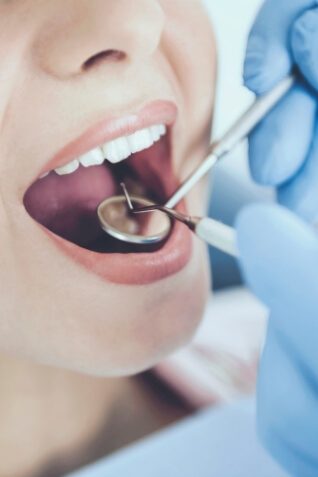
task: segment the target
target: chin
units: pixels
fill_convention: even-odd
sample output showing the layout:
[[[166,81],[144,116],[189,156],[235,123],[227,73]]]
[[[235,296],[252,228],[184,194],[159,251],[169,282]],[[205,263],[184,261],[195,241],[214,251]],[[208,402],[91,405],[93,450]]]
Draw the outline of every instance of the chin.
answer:
[[[108,377],[129,376],[149,369],[165,357],[186,344],[191,340],[202,318],[209,288],[209,272],[203,264],[207,263],[205,247],[196,239],[191,259],[183,269],[174,275],[146,287],[121,287],[119,303],[113,302],[112,309],[97,303],[94,297],[96,286],[91,295],[87,293],[85,303],[77,301],[69,311],[70,315],[76,316],[76,325],[72,319],[72,327],[63,320],[63,333],[53,336],[50,344],[46,338],[46,347],[37,358],[49,365],[95,376]],[[60,320],[61,316],[57,307],[55,318]],[[36,355],[39,351],[39,342],[35,343]],[[126,303],[131,303],[127,310]],[[89,315],[87,311],[88,305],[90,309]]]

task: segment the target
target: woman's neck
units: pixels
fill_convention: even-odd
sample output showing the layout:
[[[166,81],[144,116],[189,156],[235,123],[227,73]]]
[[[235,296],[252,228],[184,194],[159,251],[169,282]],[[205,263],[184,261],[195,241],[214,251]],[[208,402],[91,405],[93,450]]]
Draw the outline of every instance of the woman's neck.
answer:
[[[110,416],[123,384],[122,380],[99,379],[34,364],[26,361],[0,356],[0,380],[1,384],[0,403],[0,420],[1,424],[0,443],[0,476],[5,477],[21,477],[41,475],[41,468],[44,476],[59,475],[53,469],[67,462],[74,462],[74,467],[83,464],[77,461],[78,453],[85,462],[85,450],[89,449]],[[79,448],[84,451],[79,453]]]

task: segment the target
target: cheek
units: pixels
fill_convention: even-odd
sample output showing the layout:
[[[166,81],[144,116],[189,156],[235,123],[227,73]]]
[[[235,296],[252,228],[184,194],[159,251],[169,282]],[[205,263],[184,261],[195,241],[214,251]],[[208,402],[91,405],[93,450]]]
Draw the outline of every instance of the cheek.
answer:
[[[216,75],[216,46],[212,27],[208,15],[203,8],[200,2],[192,0],[185,2],[181,0],[175,0],[171,2],[164,0],[167,18],[167,27],[163,36],[163,46],[165,55],[172,71],[172,75],[175,79],[175,88],[178,93],[180,109],[179,119],[176,131],[176,135],[181,139],[177,144],[176,148],[180,163],[188,163],[191,171],[196,162],[203,159],[211,137],[211,127],[214,107]]]
[[[216,69],[216,44],[213,30],[210,19],[206,11],[203,7],[202,2],[197,0],[175,0],[172,2],[169,0],[163,0],[167,26],[166,33],[166,49],[169,53],[170,59],[174,66],[189,103],[193,104],[202,105],[206,111],[207,105],[213,104]]]

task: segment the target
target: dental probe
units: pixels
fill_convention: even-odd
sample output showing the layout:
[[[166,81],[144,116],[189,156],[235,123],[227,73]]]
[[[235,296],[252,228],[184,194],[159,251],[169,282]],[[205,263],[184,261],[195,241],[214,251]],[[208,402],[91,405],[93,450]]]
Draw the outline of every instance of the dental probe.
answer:
[[[128,207],[130,211],[136,214],[153,212],[154,211],[160,211],[166,214],[172,219],[183,223],[200,238],[210,245],[223,252],[234,257],[238,257],[238,253],[236,245],[236,234],[234,229],[226,225],[211,218],[206,217],[204,218],[187,216],[176,211],[159,205],[154,205],[143,207],[138,209],[134,207],[125,185],[121,183],[127,202]]]
[[[250,133],[259,123],[287,93],[296,82],[296,75],[289,75],[270,91],[257,99],[240,117],[222,138],[210,145],[206,159],[193,171],[161,209],[152,209],[154,214],[166,211],[166,220],[163,227],[159,230],[151,230],[147,236],[143,228],[137,227],[136,231],[129,231],[125,227],[119,228],[118,222],[114,221],[113,209],[124,205],[132,215],[133,211],[129,205],[128,198],[123,195],[107,198],[99,205],[97,212],[100,224],[105,233],[121,241],[141,246],[157,244],[165,240],[171,231],[172,223],[171,218],[173,212],[168,209],[173,209],[208,172],[219,160],[225,156],[240,142],[247,137]],[[193,219],[195,223],[191,225],[198,235],[209,243],[232,255],[236,255],[235,244],[235,231],[229,227],[206,217],[199,219]],[[153,202],[143,198],[132,196],[130,205],[134,205],[133,209],[154,206]],[[177,216],[173,217],[178,220]]]
[[[209,148],[207,157],[194,172],[192,172],[189,176],[166,203],[165,207],[173,209],[188,193],[207,173],[218,161],[232,151],[235,146],[248,136],[257,125],[273,108],[286,94],[296,82],[296,75],[290,75],[283,80],[269,92],[255,100],[251,107],[241,116],[221,139],[212,143]]]

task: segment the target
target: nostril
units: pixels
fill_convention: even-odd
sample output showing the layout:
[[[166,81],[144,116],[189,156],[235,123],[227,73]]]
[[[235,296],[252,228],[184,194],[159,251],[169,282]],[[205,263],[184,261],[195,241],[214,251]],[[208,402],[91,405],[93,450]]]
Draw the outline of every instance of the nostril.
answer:
[[[110,49],[108,50],[102,51],[92,56],[87,60],[85,62],[82,67],[84,71],[89,69],[97,65],[101,62],[108,60],[116,62],[125,59],[126,55],[124,52],[118,50]]]

